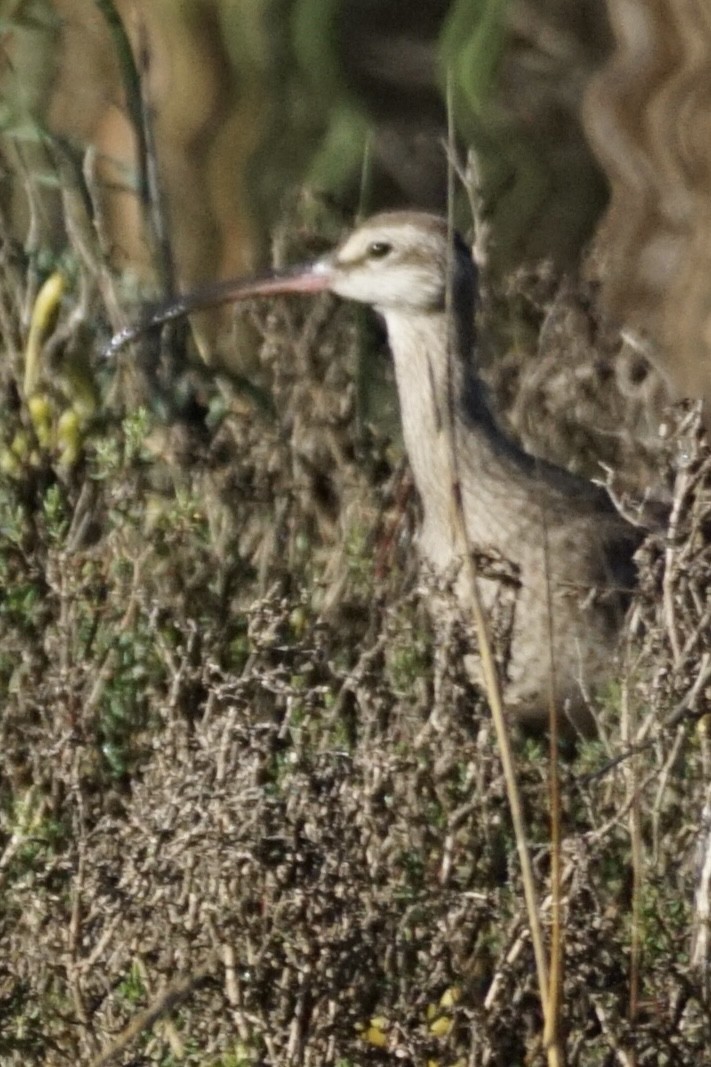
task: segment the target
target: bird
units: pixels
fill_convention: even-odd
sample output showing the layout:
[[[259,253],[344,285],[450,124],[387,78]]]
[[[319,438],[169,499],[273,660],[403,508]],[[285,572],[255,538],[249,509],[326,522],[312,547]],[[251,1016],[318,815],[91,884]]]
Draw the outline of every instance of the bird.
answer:
[[[209,304],[281,293],[328,291],[344,299],[370,305],[384,321],[394,366],[404,443],[423,514],[418,536],[420,564],[436,620],[453,605],[464,621],[471,620],[471,586],[463,565],[469,553],[475,562],[479,598],[503,649],[499,665],[504,703],[515,719],[535,727],[547,722],[551,695],[571,729],[590,734],[593,720],[593,695],[612,680],[626,610],[636,578],[634,554],[641,540],[639,528],[621,515],[605,489],[525,451],[497,424],[476,366],[475,310],[478,297],[477,269],[466,244],[442,216],[418,211],[390,211],[377,214],[357,225],[331,252],[309,263],[252,279],[224,281],[158,309],[146,322],[118,333],[110,346],[113,352],[145,329]],[[462,522],[457,521],[454,502],[458,497]],[[475,664],[470,673],[480,680]]]

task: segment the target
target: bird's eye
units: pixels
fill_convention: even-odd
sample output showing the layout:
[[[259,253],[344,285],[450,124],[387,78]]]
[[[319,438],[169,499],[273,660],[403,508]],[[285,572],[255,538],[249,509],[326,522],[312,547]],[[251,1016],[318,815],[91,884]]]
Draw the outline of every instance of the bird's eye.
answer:
[[[392,249],[392,246],[386,242],[375,241],[368,246],[367,253],[369,258],[374,259],[381,259],[388,255]]]

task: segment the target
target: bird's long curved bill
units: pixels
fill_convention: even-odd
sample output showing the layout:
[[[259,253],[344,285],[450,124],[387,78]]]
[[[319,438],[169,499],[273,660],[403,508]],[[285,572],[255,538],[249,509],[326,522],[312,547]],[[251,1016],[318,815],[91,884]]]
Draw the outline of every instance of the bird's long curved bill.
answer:
[[[193,312],[231,302],[235,302],[253,297],[291,293],[316,293],[328,289],[333,279],[333,269],[327,258],[312,263],[270,272],[255,278],[226,280],[189,293],[164,303],[152,306],[144,319],[138,323],[125,328],[114,335],[104,353],[109,358],[127,344],[137,339],[146,332]]]

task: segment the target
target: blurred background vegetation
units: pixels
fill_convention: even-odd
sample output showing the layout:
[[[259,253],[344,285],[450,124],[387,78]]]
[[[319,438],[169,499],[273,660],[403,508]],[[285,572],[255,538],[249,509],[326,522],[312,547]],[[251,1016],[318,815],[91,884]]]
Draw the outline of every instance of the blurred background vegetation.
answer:
[[[72,180],[57,160],[58,142],[75,163],[89,147],[96,152],[96,175],[106,215],[106,235],[115,265],[149,269],[154,260],[137,193],[147,193],[136,142],[142,108],[148,118],[178,277],[183,286],[212,275],[241,272],[264,260],[270,233],[303,190],[333,206],[344,217],[386,206],[416,206],[441,211],[446,208],[445,81],[452,77],[455,127],[461,144],[476,151],[495,259],[509,267],[527,257],[574,261],[603,204],[603,185],[581,131],[580,108],[583,90],[611,44],[603,6],[589,0],[570,5],[558,0],[433,0],[415,6],[396,0],[123,0],[2,0],[2,202],[19,234],[28,233],[27,174],[41,202],[42,243],[62,247],[62,214],[57,183]],[[126,32],[136,64],[127,53],[120,26]]]

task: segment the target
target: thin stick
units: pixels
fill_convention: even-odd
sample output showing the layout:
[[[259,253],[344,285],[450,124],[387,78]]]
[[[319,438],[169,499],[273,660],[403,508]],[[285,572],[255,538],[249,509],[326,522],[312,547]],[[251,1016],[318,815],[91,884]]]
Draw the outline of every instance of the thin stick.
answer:
[[[91,1061],[91,1067],[106,1067],[117,1060],[147,1029],[152,1028],[159,1019],[188,997],[198,985],[216,971],[219,961],[215,953],[207,961],[185,976],[172,982],[160,992],[146,1010],[136,1015],[133,1019],[117,1036],[107,1048]]]
[[[149,185],[147,165],[147,147],[145,139],[145,130],[142,119],[142,98],[139,74],[128,35],[121,17],[113,0],[96,0],[96,7],[107,22],[112,38],[112,42],[119,63],[124,91],[126,95],[126,106],[138,143],[137,157],[138,165],[138,194],[144,209],[147,204],[149,196]]]
[[[536,967],[540,998],[547,1024],[549,997],[548,973],[534,875],[527,842],[524,816],[498,676],[486,619],[478,588],[478,572],[465,521],[460,481],[456,435],[457,425],[454,415],[453,349],[451,333],[452,315],[452,242],[448,241],[449,262],[447,276],[446,306],[448,329],[448,426],[450,478],[456,532],[464,550],[463,564],[472,606],[484,682],[497,738],[521,869],[524,893]],[[454,187],[454,171],[451,160],[454,149],[454,135],[452,81],[448,73],[447,93],[449,159],[448,168],[448,229],[453,233]],[[560,1061],[554,1045],[548,1050],[550,1067],[555,1067]]]
[[[544,567],[546,578],[548,637],[550,654],[549,671],[549,773],[548,777],[550,808],[550,835],[552,918],[550,953],[550,978],[547,1009],[545,1015],[544,1045],[547,1050],[555,1050],[553,1062],[558,1062],[561,1056],[560,1041],[563,974],[563,946],[564,934],[562,920],[562,825],[559,768],[558,763],[559,728],[559,712],[556,696],[556,668],[554,650],[554,626],[550,580],[550,566],[548,528],[545,510],[541,507],[540,514],[544,551]]]
[[[639,1009],[641,957],[641,896],[643,876],[643,861],[641,831],[640,784],[638,780],[638,760],[634,754],[628,765],[628,781],[632,792],[629,814],[629,822],[633,879],[631,910],[629,989],[629,1021],[633,1036],[638,1021]],[[622,698],[624,740],[628,742],[635,736],[635,726],[632,703],[629,698],[628,678],[623,683]],[[632,1045],[628,1051],[630,1062],[633,1066],[637,1062],[635,1049]]]

